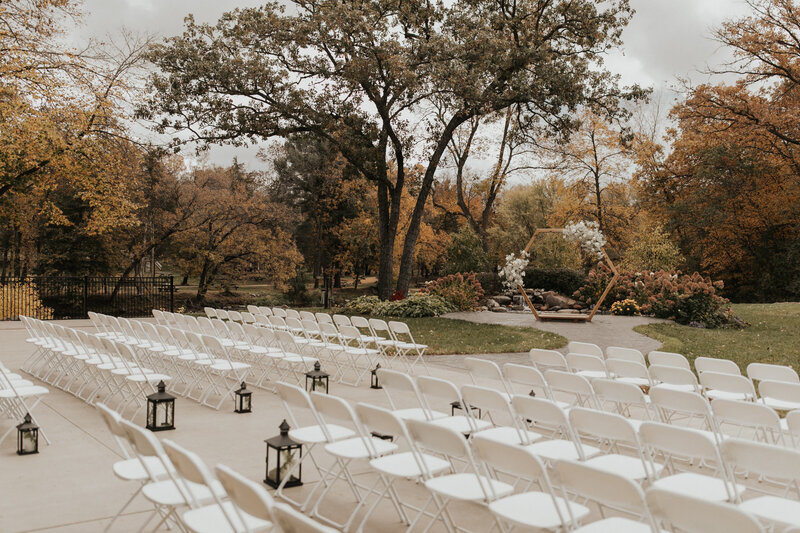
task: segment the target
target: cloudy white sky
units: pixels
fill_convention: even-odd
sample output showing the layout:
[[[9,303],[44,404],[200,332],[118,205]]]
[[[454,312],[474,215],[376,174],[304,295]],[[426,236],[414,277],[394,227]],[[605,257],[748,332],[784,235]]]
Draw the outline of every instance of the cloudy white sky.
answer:
[[[669,93],[678,78],[687,78],[696,83],[706,80],[701,72],[706,66],[719,64],[729,57],[711,37],[713,29],[726,19],[737,17],[747,12],[745,0],[631,0],[631,5],[637,11],[623,35],[624,48],[607,59],[608,68],[621,74],[625,83],[636,83]],[[121,28],[126,27],[134,31],[167,37],[181,32],[185,15],[192,13],[200,22],[214,22],[224,12],[234,8],[260,5],[263,0],[84,0],[85,13],[84,24],[75,34],[76,41],[92,37],[100,39],[119,33]],[[222,147],[211,152],[210,160],[219,164],[228,164],[235,154],[252,169],[263,166],[255,157],[256,149],[245,150]]]

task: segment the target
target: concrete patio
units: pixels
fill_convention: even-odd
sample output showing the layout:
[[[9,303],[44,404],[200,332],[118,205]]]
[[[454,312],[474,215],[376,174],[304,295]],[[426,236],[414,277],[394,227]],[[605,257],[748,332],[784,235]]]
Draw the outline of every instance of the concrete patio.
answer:
[[[69,394],[49,386],[50,392],[33,411],[52,442],[48,447],[40,437],[40,454],[30,456],[16,456],[14,436],[7,438],[0,450],[0,521],[0,532],[44,531],[75,532],[103,531],[110,519],[137,488],[136,484],[121,481],[112,474],[112,464],[122,458],[118,447],[94,408]],[[255,480],[263,480],[265,472],[265,439],[278,434],[278,426],[285,417],[284,409],[275,394],[258,388],[253,395],[254,413],[241,415],[233,413],[232,401],[217,411],[182,398],[176,400],[176,430],[157,434],[196,452],[211,466],[222,463]],[[1,322],[0,341],[2,345],[2,361],[9,369],[17,369],[33,350],[25,340],[27,336],[21,322]],[[153,508],[140,496],[114,524],[112,531],[138,531]],[[388,405],[384,391],[370,389],[367,382],[357,388],[332,384],[331,392],[353,402],[363,401],[379,405]],[[366,530],[390,532],[405,530],[387,499],[372,516]],[[356,501],[343,483],[342,490],[330,495],[322,509],[323,513],[339,520],[346,518]],[[492,522],[488,514],[475,505],[455,505],[455,514],[460,524],[469,524],[473,531],[487,531]],[[449,355],[429,358],[431,374],[449,379],[459,385],[470,380],[463,369],[449,365]],[[427,497],[426,491],[409,483],[399,482],[401,498],[420,505]],[[299,497],[314,486],[317,475],[310,463],[304,463],[303,476],[304,486],[289,491]],[[88,320],[80,321],[60,321],[62,325],[93,330]],[[4,418],[0,431],[18,423]],[[359,471],[372,478],[365,464]],[[144,415],[140,414],[135,423],[144,425]],[[443,530],[438,523],[432,530]],[[424,528],[426,518],[417,528]]]

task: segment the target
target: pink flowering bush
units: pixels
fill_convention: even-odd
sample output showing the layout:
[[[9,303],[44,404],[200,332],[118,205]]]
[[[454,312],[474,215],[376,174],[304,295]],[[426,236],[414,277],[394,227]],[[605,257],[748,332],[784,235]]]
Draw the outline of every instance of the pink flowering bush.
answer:
[[[713,281],[697,272],[690,274],[683,274],[679,271],[666,271],[660,270],[639,272],[621,271],[616,284],[611,290],[605,301],[604,308],[613,302],[629,299],[635,301],[640,308],[642,314],[663,318],[672,319],[681,324],[697,323],[709,328],[744,325],[731,313],[729,301],[716,293],[724,287],[722,281]],[[610,281],[613,272],[603,263],[599,263],[597,267],[590,271],[586,283],[574,293],[574,297],[591,304],[597,301]]]
[[[460,310],[473,310],[478,307],[480,301],[484,296],[484,292],[474,272],[451,274],[427,283],[421,292],[438,296],[449,302]]]

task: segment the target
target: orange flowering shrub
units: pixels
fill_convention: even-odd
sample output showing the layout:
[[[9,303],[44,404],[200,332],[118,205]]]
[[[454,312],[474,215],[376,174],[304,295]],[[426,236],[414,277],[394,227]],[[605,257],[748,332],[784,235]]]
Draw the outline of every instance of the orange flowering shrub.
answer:
[[[635,301],[640,308],[642,314],[671,319],[681,324],[692,324],[711,328],[744,324],[731,313],[729,301],[716,292],[724,287],[722,281],[713,281],[697,272],[690,274],[683,274],[679,271],[659,271],[632,272],[621,271],[617,282],[608,295],[606,302],[615,302],[629,299]],[[597,268],[590,270],[586,283],[573,296],[590,304],[597,301],[610,280],[612,273],[604,263],[599,263]]]

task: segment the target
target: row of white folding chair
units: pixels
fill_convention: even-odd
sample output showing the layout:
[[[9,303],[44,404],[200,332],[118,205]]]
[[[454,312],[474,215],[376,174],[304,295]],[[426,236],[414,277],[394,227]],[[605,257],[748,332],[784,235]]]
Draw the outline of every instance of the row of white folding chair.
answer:
[[[47,350],[50,354],[36,367],[31,368],[30,372],[44,381],[92,404],[101,391],[107,391],[106,401],[117,401],[117,409],[124,410],[130,404],[137,406],[133,416],[144,406],[144,396],[154,391],[156,382],[171,380],[171,375],[156,372],[140,359],[131,343],[114,339],[110,336],[98,337],[76,329],[29,319],[27,323],[39,325],[31,331],[49,331]]]
[[[396,412],[360,404],[356,408],[357,418],[343,401],[329,396],[312,394],[309,399],[302,390],[286,386],[282,391],[291,418],[299,406],[316,412],[315,420],[319,426],[307,426],[297,430],[297,436],[312,434],[313,427],[330,442],[325,449],[337,456],[337,460],[348,463],[354,458],[353,447],[370,451],[358,456],[363,459],[372,459],[371,464],[378,473],[383,489],[379,499],[391,494],[392,478],[422,479],[429,488],[438,495],[439,514],[444,513],[447,521],[453,520],[446,512],[446,501],[450,498],[490,502],[509,493],[512,485],[485,477],[477,478],[478,469],[472,461],[472,476],[461,473],[448,480],[430,481],[435,475],[449,470],[448,462],[435,462],[429,453],[414,450],[414,443],[424,450],[440,453],[450,460],[454,458],[470,461],[470,452],[460,432],[449,426],[411,418],[405,421],[411,432],[406,433],[403,420]],[[517,477],[529,472],[532,466],[541,485],[541,476],[546,473],[539,454],[543,449],[497,439],[490,430],[474,433],[476,449],[494,450],[492,470],[503,470]],[[556,520],[558,506],[551,501],[548,507],[545,495],[527,493],[488,507],[513,524],[558,529],[569,522],[563,516]],[[702,434],[689,430],[652,423],[644,426],[646,433],[657,436],[649,440],[662,451],[687,455],[692,459],[721,463],[713,442]],[[577,467],[586,479],[587,472],[616,479],[618,484],[637,487],[628,480],[646,476],[645,459],[618,455],[596,455]],[[719,468],[718,476],[680,474],[653,481],[657,485],[695,495],[703,494],[706,499],[730,500],[734,497],[725,477],[725,469]],[[619,440],[619,424],[631,439],[636,439],[635,430],[620,417],[578,408],[569,417],[583,430],[587,429],[602,439]],[[411,435],[411,452],[405,452],[402,476],[398,472],[399,458],[395,459],[396,448],[386,445],[379,451],[380,442],[372,434],[388,434],[398,437]],[[524,413],[536,417],[537,421],[548,416],[541,413],[542,405],[548,405],[550,411],[559,407],[545,400],[521,396],[514,398],[522,407]],[[621,497],[619,488],[595,486],[597,493],[609,493]],[[306,501],[306,507],[318,514],[320,498]],[[367,499],[359,497],[359,503],[351,515],[351,520]],[[557,467],[562,458],[552,457],[545,460]],[[434,466],[426,477],[425,463]],[[363,520],[368,518],[377,504],[377,499]],[[639,475],[630,473],[638,463]],[[338,424],[342,421],[348,422],[349,430]],[[400,517],[408,523],[407,516],[400,510]],[[627,470],[628,476],[620,476],[619,470]],[[589,513],[578,512],[577,520]],[[368,438],[370,445],[358,444]],[[337,424],[330,424],[329,418],[334,418]],[[385,463],[394,468],[380,468]],[[346,470],[348,464],[342,464],[341,471]],[[690,488],[703,482],[703,487]],[[617,425],[616,432],[608,426]],[[523,453],[535,459],[526,459]],[[374,486],[367,497],[374,493]],[[576,517],[570,517],[572,525]]]
[[[330,529],[307,518],[285,505],[276,503],[264,487],[221,465],[216,466],[213,473],[196,454],[168,440],[160,441],[151,433],[122,419],[119,414],[99,403],[98,409],[126,459],[114,463],[114,472],[121,480],[138,482],[139,488],[106,526],[105,531],[109,531],[115,520],[140,493],[153,504],[154,509],[142,529],[155,517],[160,516],[161,520],[156,529],[162,524],[175,525],[181,529],[196,532],[231,532],[282,531],[286,533],[332,533]]]
[[[32,420],[38,425],[34,412],[38,404],[49,391],[46,387],[39,386],[11,371],[0,362],[0,414],[10,422],[10,426],[0,437],[0,445],[14,431],[16,424],[21,422],[26,414],[30,415]],[[40,432],[48,444],[51,442],[40,427]]]

